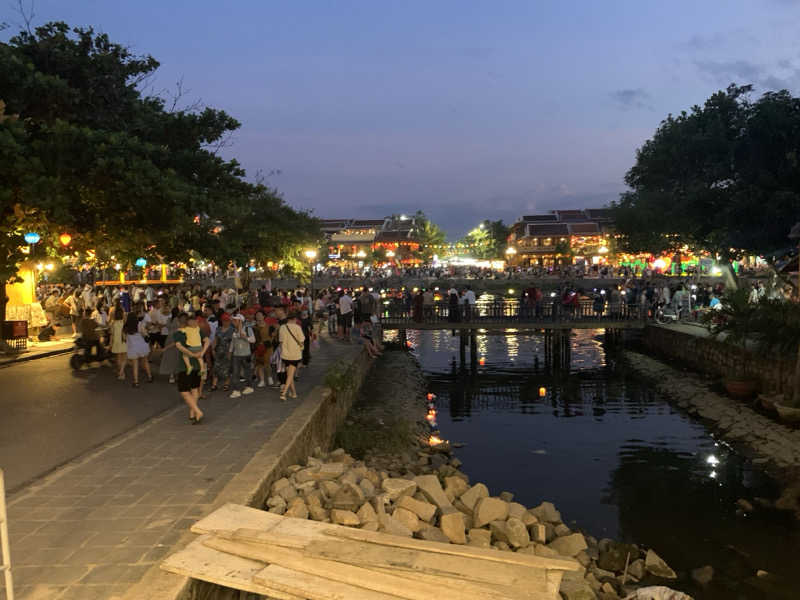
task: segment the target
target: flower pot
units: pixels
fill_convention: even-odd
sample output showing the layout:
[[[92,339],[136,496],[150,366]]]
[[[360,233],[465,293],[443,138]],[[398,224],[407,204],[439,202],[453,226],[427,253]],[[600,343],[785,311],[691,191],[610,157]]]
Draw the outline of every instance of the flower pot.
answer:
[[[757,391],[758,383],[756,380],[732,380],[726,380],[724,384],[727,392],[733,398],[741,400],[751,400]]]

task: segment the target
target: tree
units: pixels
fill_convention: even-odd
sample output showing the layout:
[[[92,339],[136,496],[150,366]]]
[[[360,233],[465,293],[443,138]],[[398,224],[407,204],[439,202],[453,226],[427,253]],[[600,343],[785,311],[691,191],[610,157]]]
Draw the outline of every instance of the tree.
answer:
[[[622,248],[631,251],[651,251],[676,250],[684,246],[708,250],[729,262],[747,254],[760,254],[787,246],[788,227],[797,220],[800,205],[800,99],[792,97],[787,91],[769,92],[753,103],[748,98],[753,86],[732,86],[715,93],[705,103],[675,117],[670,114],[637,152],[636,162],[624,178],[629,188],[612,207],[617,230],[622,236]]]
[[[420,245],[419,256],[424,261],[430,261],[437,252],[435,246],[439,246],[445,243],[446,235],[444,231],[436,224],[429,220],[423,211],[418,210],[414,216],[417,231],[417,235]]]
[[[476,258],[487,260],[488,259],[500,259],[504,258],[509,232],[509,228],[505,226],[502,220],[493,221],[489,220],[483,220],[478,227],[473,229],[463,238],[459,242],[472,247],[470,253]]]

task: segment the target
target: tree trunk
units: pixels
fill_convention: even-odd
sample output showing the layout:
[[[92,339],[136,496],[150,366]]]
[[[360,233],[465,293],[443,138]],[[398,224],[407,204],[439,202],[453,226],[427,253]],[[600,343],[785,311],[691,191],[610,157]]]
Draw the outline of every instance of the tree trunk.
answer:
[[[0,284],[0,329],[6,321],[6,309],[8,298],[5,292],[6,281],[2,281]],[[3,339],[0,330],[0,353],[12,353],[16,351]]]

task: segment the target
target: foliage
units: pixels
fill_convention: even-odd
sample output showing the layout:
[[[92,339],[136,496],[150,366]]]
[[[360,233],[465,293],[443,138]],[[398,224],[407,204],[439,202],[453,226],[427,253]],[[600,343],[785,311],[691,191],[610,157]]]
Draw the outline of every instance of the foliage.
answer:
[[[502,220],[493,221],[489,220],[483,220],[478,227],[473,229],[463,238],[459,242],[473,247],[469,253],[475,258],[482,259],[500,259],[504,258],[507,245],[507,240],[509,233],[509,228],[504,224]]]
[[[427,217],[423,211],[419,210],[414,215],[417,231],[417,235],[420,245],[420,249],[419,254],[421,259],[427,261],[431,260],[436,251],[431,247],[444,244],[446,239],[446,234],[438,225],[434,223]]]
[[[325,386],[329,387],[335,395],[345,395],[353,391],[357,388],[353,363],[344,360],[340,360],[332,365],[325,374]]]
[[[800,100],[787,91],[768,92],[755,102],[748,100],[752,87],[732,85],[716,93],[701,106],[695,106],[677,116],[669,115],[660,125],[653,136],[637,151],[636,164],[626,173],[625,181],[630,188],[612,207],[617,230],[623,235],[624,250],[649,251],[673,250],[686,245],[693,249],[702,248],[714,251],[728,261],[747,253],[762,253],[788,246],[787,232],[800,213]]]

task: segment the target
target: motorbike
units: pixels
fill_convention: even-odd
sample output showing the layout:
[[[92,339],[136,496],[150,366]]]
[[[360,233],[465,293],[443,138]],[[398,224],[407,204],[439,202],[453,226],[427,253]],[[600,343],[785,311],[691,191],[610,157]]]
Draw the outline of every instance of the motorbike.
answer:
[[[93,342],[88,342],[79,337],[75,340],[75,344],[72,355],[69,362],[72,369],[77,370],[81,369],[85,365],[96,362],[100,363],[111,358],[111,354],[102,343],[96,344]],[[96,348],[97,352],[92,351]]]
[[[683,308],[677,309],[677,310],[669,306],[659,306],[656,311],[654,319],[657,323],[662,325],[676,323],[687,317],[690,313],[689,309]]]

